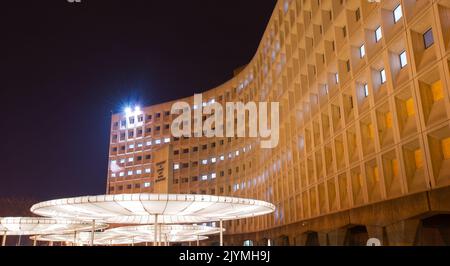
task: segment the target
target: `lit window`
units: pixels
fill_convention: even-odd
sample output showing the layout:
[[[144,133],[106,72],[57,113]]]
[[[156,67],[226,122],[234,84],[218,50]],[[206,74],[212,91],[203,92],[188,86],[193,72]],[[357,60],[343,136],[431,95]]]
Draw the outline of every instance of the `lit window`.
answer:
[[[325,87],[325,94],[329,95],[327,94],[329,94],[329,89],[328,84],[325,84],[324,89]]]
[[[206,101],[205,103],[204,101],[202,104],[203,107],[206,107],[207,105]]]
[[[203,165],[207,165],[208,164],[208,160],[204,159],[203,158],[202,163]]]
[[[229,159],[233,158],[232,157],[232,153],[229,153],[228,156]]]
[[[381,26],[379,26],[375,31],[375,38],[376,42],[379,42],[382,38],[382,33]]]
[[[159,139],[157,140],[155,140],[155,144],[158,144],[156,145],[161,144],[161,140]]]
[[[151,146],[152,145],[152,141],[147,141],[146,144],[147,146]]]
[[[117,161],[116,160],[112,160],[111,163],[112,164],[117,164]]]
[[[402,17],[403,16],[402,9],[401,5],[399,5],[394,9],[393,13],[394,19],[394,23],[398,22]]]
[[[214,157],[212,158],[211,159],[211,163],[216,163],[216,158]]]
[[[212,179],[215,179],[216,177],[216,173],[212,173],[211,176]]]
[[[111,176],[112,177],[116,177],[116,173],[112,173]]]
[[[193,110],[197,110],[198,108],[197,104],[196,106],[195,104],[193,107]]]
[[[148,169],[145,169],[145,173],[148,173],[146,174],[151,173],[151,169],[150,168],[146,168]]]
[[[381,83],[384,84],[386,81],[386,74],[385,69],[382,69],[380,72]]]
[[[151,185],[150,182],[145,182],[144,185],[145,188],[151,187],[149,186]]]
[[[133,171],[128,171],[128,176],[133,175]]]
[[[125,176],[124,175],[124,172],[120,172],[119,175],[121,177]]]
[[[364,96],[367,97],[369,96],[369,90],[367,82],[365,85],[364,83]]]
[[[225,157],[222,155],[221,157],[220,155],[220,160],[223,161],[224,161]]]
[[[137,147],[138,145],[138,149],[139,148],[143,147],[143,144],[142,143],[138,143]]]
[[[141,173],[142,175],[142,170],[136,170],[136,174],[140,175]]]
[[[120,162],[120,163],[124,164],[122,163],[125,163],[125,159],[121,159]]]
[[[179,164],[174,164],[174,165],[173,169],[176,170],[177,170],[181,167],[180,166]]]
[[[335,81],[337,85],[339,82],[339,74],[337,73],[335,73]]]
[[[134,149],[135,145],[134,144],[130,144],[129,147],[129,149]]]
[[[430,46],[434,44],[434,39],[431,27],[430,29],[426,31],[423,35],[425,49],[429,48]]]
[[[403,51],[399,56],[401,68],[405,67],[407,64],[407,60],[406,51]]]
[[[165,138],[164,141],[164,143],[169,143],[170,142],[170,138]]]
[[[363,43],[362,47],[361,45],[359,49],[360,53],[360,58],[363,58],[364,57],[366,53],[365,49],[365,45]]]
[[[208,176],[206,175],[202,175],[202,180],[207,180],[208,178]]]
[[[134,160],[133,156],[132,158],[131,156],[129,159],[128,157],[128,162],[133,162]]]

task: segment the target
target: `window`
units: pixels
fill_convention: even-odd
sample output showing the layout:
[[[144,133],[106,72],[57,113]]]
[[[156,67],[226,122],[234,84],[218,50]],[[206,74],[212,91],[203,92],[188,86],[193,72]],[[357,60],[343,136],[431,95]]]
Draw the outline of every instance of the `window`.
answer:
[[[152,145],[152,141],[150,141],[146,142],[147,147],[148,146],[151,146]]]
[[[208,160],[204,159],[203,161],[202,159],[202,164],[205,165],[206,165],[208,164]]]
[[[136,174],[140,175],[141,173],[142,175],[142,170],[136,170]]]
[[[112,177],[116,177],[116,173],[112,173],[111,176]]]
[[[431,27],[430,29],[426,31],[423,35],[425,49],[429,48],[430,46],[434,44],[434,39]]]
[[[225,158],[223,154],[221,157],[220,155],[220,160],[223,161],[224,161]]]
[[[363,58],[364,57],[366,53],[365,49],[365,45],[363,43],[362,47],[361,45],[359,49],[360,53],[360,58]]]
[[[381,27],[380,25],[377,29],[376,27],[375,34],[375,41],[378,42],[382,39],[382,32]]]
[[[347,72],[350,72],[350,68],[351,70],[350,66],[350,62],[348,59],[346,62],[346,66]]]
[[[145,182],[144,185],[145,188],[151,187],[149,186],[151,185],[150,182]]]
[[[142,143],[138,143],[137,147],[138,145],[138,149],[139,148],[143,147],[143,144]]]
[[[211,159],[211,163],[216,163],[216,158],[214,157],[212,158]]]
[[[356,21],[359,21],[361,17],[360,11],[359,7],[355,12]]]
[[[132,124],[134,124],[135,120],[135,118],[134,117],[130,117],[129,119],[129,123]]]
[[[339,74],[337,73],[335,73],[335,81],[337,85],[339,82]]]
[[[407,60],[406,51],[403,51],[399,56],[401,68],[404,68],[407,64]]]
[[[128,148],[130,149],[134,149],[135,147],[135,145],[134,144],[130,144]]]
[[[133,175],[133,171],[128,171],[128,176],[129,176]]]
[[[151,169],[150,168],[146,168],[148,169],[145,169],[145,173],[148,173],[146,174],[151,173]]]
[[[385,69],[382,69],[380,72],[381,83],[384,84],[386,81],[386,76]]]
[[[369,96],[369,90],[367,82],[365,85],[364,83],[364,96],[367,97]]]
[[[170,138],[165,138],[164,141],[164,143],[170,143]]]
[[[403,16],[402,9],[401,5],[399,5],[394,9],[393,13],[394,19],[394,23],[398,22],[402,17]]]
[[[326,96],[327,95],[329,94],[329,89],[328,84],[325,84],[324,87]]]
[[[131,156],[129,159],[128,157],[128,162],[133,162],[134,160],[133,156],[132,158]]]
[[[161,144],[161,140],[159,139],[155,141],[155,144],[158,144],[156,145]]]
[[[178,164],[174,164],[173,168],[174,170],[178,170],[180,167],[180,165]]]
[[[240,153],[238,149],[235,153],[236,156],[239,156]]]
[[[120,172],[119,175],[121,177],[125,176],[124,175],[124,172]]]
[[[206,175],[202,175],[202,178],[200,178],[204,181],[208,179],[208,176]]]
[[[212,173],[211,175],[211,179],[215,179],[216,177],[216,173]]]
[[[143,122],[143,116],[138,116],[138,122]]]

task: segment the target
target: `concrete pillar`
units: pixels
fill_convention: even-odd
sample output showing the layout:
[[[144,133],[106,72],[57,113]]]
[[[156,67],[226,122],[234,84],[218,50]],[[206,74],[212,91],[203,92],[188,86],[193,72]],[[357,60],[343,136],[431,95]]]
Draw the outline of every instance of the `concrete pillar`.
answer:
[[[385,236],[385,232],[384,227],[378,226],[365,225],[368,233],[369,239],[374,238],[380,240],[382,246],[386,246],[388,245],[387,240]]]
[[[420,224],[420,219],[408,219],[410,220],[405,220],[397,223],[386,226],[387,239],[390,246],[410,246],[414,245],[416,237],[417,232]]]
[[[347,232],[347,229],[345,228],[340,228],[327,233],[328,237],[329,245],[332,246],[342,246],[345,244],[345,240]],[[319,243],[320,241],[320,236],[319,238]]]
[[[322,232],[318,232],[318,237],[319,245],[322,246],[328,246],[328,238],[327,233]]]

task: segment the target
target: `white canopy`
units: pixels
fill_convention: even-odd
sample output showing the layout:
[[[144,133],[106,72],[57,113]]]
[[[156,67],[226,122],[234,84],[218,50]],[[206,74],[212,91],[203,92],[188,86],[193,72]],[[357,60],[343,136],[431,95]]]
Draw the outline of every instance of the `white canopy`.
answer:
[[[204,195],[159,194],[158,194],[123,194],[119,195],[110,195],[90,196],[53,200],[36,204],[31,207],[32,212],[42,216],[64,218],[71,218],[83,220],[100,220],[108,223],[131,224],[145,224],[162,223],[166,224],[183,223],[199,223],[223,220],[229,220],[253,217],[271,213],[275,210],[275,206],[267,202],[257,200],[240,198]]]
[[[87,231],[92,230],[92,223],[77,220],[59,219],[54,219],[35,217],[7,217],[5,218],[0,218],[0,234],[13,235],[30,235],[49,234],[68,233],[76,231]],[[95,228],[96,230],[100,229],[104,229],[108,227],[106,224],[96,223]]]
[[[208,226],[200,225],[160,225],[158,230],[160,230],[162,235],[179,236],[202,236],[216,234],[220,234],[220,228]],[[127,226],[114,228],[106,230],[105,232],[110,233],[118,233],[116,234],[121,235],[136,236],[134,237],[153,235],[155,234],[155,225],[146,225],[142,226]]]
[[[140,236],[124,235],[112,232],[99,232],[95,234],[94,245],[121,245],[136,244],[148,242],[154,242],[154,235],[144,235]],[[80,232],[82,233],[72,234],[48,235],[29,237],[33,240],[41,241],[46,242],[59,242],[74,243],[77,245],[90,245],[91,238],[91,234],[86,232]],[[197,236],[188,236],[166,235],[161,235],[161,241],[168,242],[182,242],[197,241]],[[200,236],[198,240],[204,240],[208,238],[204,236]]]

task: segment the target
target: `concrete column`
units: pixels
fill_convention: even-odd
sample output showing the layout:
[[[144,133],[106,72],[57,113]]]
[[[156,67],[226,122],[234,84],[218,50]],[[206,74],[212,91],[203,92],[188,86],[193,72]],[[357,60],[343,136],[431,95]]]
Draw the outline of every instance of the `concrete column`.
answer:
[[[386,230],[389,246],[410,246],[414,245],[415,240],[416,236],[420,223],[420,219],[410,219],[408,220],[404,220],[400,222],[386,226]]]
[[[380,240],[382,246],[383,245],[388,245],[387,240],[385,236],[385,232],[384,228],[380,226],[376,226],[366,225],[366,227],[369,237],[369,239],[374,238]]]
[[[343,228],[340,228],[327,233],[328,237],[329,245],[332,246],[342,246],[345,244],[345,240],[347,232],[347,229]],[[319,243],[320,241],[320,232],[319,234]],[[322,242],[321,245],[322,247]]]

